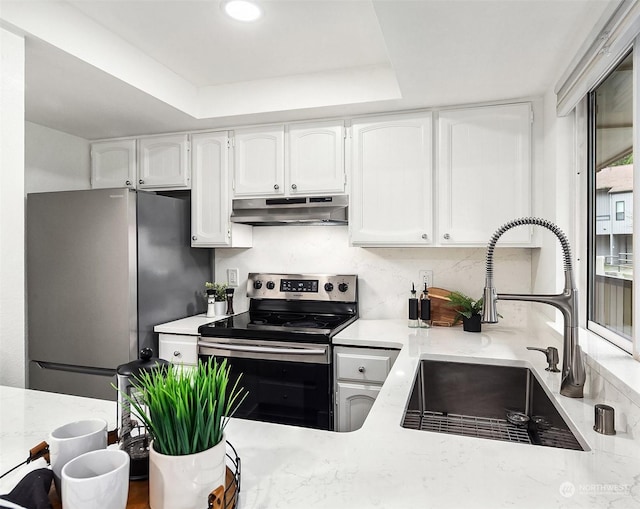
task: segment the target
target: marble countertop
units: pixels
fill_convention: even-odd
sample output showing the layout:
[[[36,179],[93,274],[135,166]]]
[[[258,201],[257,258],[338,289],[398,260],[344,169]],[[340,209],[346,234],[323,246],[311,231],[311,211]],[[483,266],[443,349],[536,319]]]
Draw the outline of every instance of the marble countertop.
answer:
[[[525,346],[548,346],[549,339],[533,329],[488,326],[481,334],[465,333],[459,328],[408,329],[405,320],[361,320],[334,337],[334,344],[401,348],[400,353],[363,427],[352,433],[338,433],[236,419],[230,421],[226,433],[242,460],[241,509],[293,509],[306,508],[347,509],[432,507],[437,508],[630,508],[640,506],[640,443],[631,426],[621,426],[615,436],[604,436],[593,431],[594,404],[604,402],[590,398],[572,399],[559,396],[559,374],[545,372],[545,358],[538,352],[527,351]],[[546,386],[570,424],[588,446],[588,451],[575,451],[517,444],[405,429],[400,424],[419,361],[424,358],[525,366],[533,370]],[[0,473],[23,460],[28,449],[46,437],[49,430],[60,423],[89,416],[104,415],[114,421],[115,403],[0,387]],[[9,478],[0,480],[0,492],[5,491]]]
[[[206,314],[200,314],[157,325],[154,327],[154,331],[160,333],[190,335],[198,335],[198,328],[202,325],[220,320],[226,317],[228,315],[224,315],[212,317],[207,317]]]

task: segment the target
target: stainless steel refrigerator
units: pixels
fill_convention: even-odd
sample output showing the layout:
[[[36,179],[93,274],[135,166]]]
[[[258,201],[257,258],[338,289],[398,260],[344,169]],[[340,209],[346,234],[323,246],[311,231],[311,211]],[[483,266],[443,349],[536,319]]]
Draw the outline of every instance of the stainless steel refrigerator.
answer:
[[[157,324],[203,312],[206,306],[202,291],[211,274],[210,250],[190,248],[190,202],[188,197],[172,197],[125,189],[95,189],[97,190],[36,193],[27,195],[27,340],[29,388],[115,400],[115,390],[111,387],[117,366],[137,358],[140,348],[149,347],[158,353],[158,339],[152,328]]]

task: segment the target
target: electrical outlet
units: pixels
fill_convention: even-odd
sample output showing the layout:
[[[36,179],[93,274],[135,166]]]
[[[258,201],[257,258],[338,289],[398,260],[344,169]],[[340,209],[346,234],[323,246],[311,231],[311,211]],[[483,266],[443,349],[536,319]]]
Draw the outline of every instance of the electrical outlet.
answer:
[[[428,288],[429,287],[433,286],[433,271],[431,270],[420,270],[419,272],[420,290],[424,290],[424,284],[426,283]]]
[[[239,275],[239,270],[236,268],[232,269],[227,269],[227,282],[229,287],[238,287]]]

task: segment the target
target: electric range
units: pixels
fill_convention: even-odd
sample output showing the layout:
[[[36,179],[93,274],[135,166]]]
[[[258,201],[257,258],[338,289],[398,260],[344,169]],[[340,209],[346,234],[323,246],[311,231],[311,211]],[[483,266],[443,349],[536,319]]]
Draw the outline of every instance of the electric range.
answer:
[[[333,429],[333,403],[331,337],[358,319],[357,275],[277,274],[249,273],[246,294],[250,298],[249,311],[201,326],[199,330],[199,357],[204,360],[212,356],[220,359],[225,358],[232,367],[232,373],[242,373],[241,384],[250,392],[237,413],[236,417],[325,429]]]

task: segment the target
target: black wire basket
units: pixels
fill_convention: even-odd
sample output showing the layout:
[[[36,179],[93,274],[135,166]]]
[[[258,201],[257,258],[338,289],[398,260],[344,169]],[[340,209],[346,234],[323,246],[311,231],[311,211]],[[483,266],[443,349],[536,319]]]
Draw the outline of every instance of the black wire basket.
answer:
[[[226,464],[226,471],[225,488],[223,494],[217,494],[213,491],[209,496],[207,509],[237,509],[240,491],[241,469],[241,460],[232,444],[227,441]]]

